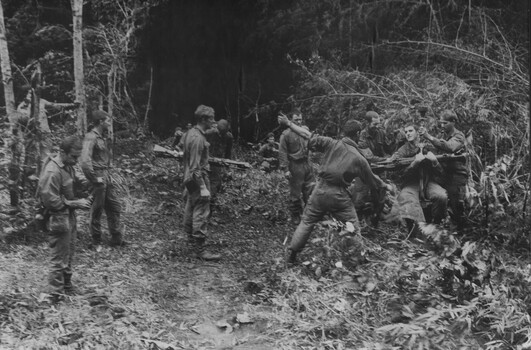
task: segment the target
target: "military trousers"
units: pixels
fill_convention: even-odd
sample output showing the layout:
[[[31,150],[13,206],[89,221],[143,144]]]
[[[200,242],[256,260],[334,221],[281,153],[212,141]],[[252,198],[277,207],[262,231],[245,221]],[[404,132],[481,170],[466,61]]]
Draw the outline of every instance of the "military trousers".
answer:
[[[289,165],[290,176],[289,183],[290,190],[289,201],[289,209],[292,216],[297,217],[301,215],[304,205],[306,204],[315,184],[315,177],[312,168],[307,159],[302,160],[290,160]]]
[[[354,225],[355,232],[359,234],[360,227],[358,218],[354,204],[351,199],[351,195],[345,187],[329,184],[323,181],[319,181],[314,189],[304,210],[301,221],[297,227],[291,241],[290,246],[291,250],[297,252],[303,249],[307,242],[316,223],[318,223],[326,214],[330,214],[335,218],[343,223],[350,222]]]
[[[50,251],[50,270],[48,278],[49,283],[52,293],[63,293],[65,285],[70,283],[72,272],[72,264],[75,251],[75,244],[77,236],[76,217],[73,210],[67,211],[50,215],[48,223],[48,240]]]
[[[114,244],[118,245],[122,243],[122,233],[123,229],[121,225],[121,215],[122,209],[116,186],[105,178],[105,182],[101,184],[94,184],[93,193],[94,197],[90,212],[90,225],[89,230],[93,240],[97,242],[101,241],[102,230],[101,229],[101,217],[104,211],[107,217],[108,227],[111,237],[111,244]]]
[[[402,219],[410,219],[417,222],[427,222],[420,196],[420,186],[417,184],[408,184],[402,188],[397,199],[398,203],[399,213]],[[431,222],[438,224],[447,216],[447,205],[448,197],[445,189],[435,182],[429,181],[425,190],[426,196],[426,201],[429,201],[431,205],[431,209],[430,213],[431,217]]]

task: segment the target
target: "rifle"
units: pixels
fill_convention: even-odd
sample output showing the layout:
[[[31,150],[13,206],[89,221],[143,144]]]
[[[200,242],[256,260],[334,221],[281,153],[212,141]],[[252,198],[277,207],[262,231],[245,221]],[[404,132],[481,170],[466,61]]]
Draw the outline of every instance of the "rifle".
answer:
[[[215,165],[228,166],[235,167],[241,169],[245,169],[252,168],[250,164],[246,162],[235,161],[230,159],[211,157],[209,157],[209,163]],[[182,161],[184,152],[172,150],[158,145],[154,145],[153,151],[156,157],[175,158]]]
[[[376,163],[371,163],[370,165],[373,172],[389,171],[393,171],[402,169],[408,166],[414,161],[415,157],[410,157],[406,158],[401,158],[393,160],[387,160]],[[442,163],[449,161],[464,160],[466,159],[467,153],[462,153],[460,154],[448,154],[436,155],[437,160]]]

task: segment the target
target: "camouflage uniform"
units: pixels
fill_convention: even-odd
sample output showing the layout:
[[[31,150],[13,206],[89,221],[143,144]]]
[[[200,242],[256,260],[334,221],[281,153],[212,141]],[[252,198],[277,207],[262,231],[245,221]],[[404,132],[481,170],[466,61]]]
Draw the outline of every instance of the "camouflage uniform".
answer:
[[[101,217],[104,210],[106,214],[111,238],[110,245],[119,245],[123,243],[120,216],[122,210],[118,195],[116,186],[111,180],[110,172],[111,166],[111,153],[106,139],[94,129],[86,134],[83,144],[83,148],[80,161],[80,165],[86,177],[93,186],[93,194],[94,198],[90,213],[91,220],[89,230],[95,243],[101,243]],[[99,177],[103,178],[103,183],[96,181]]]

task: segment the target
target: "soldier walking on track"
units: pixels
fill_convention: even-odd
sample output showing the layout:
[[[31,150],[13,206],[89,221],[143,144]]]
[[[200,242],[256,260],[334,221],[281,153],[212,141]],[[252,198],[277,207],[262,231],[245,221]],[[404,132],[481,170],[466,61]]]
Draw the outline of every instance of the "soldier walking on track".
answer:
[[[183,182],[185,186],[185,194],[186,202],[184,212],[184,229],[193,246],[196,257],[205,260],[215,261],[222,257],[218,254],[214,254],[205,250],[205,243],[207,236],[207,229],[208,219],[210,215],[210,203],[209,162],[209,144],[206,139],[205,133],[215,123],[214,118],[214,109],[200,104],[195,111],[196,126],[190,129],[183,137],[183,153],[184,173]]]

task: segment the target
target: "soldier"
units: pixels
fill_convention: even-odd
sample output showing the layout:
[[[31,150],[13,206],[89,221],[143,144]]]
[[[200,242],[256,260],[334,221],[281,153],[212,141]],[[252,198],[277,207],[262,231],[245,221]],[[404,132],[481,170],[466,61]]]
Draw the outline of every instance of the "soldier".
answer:
[[[379,157],[386,157],[394,151],[394,140],[388,140],[381,126],[381,118],[377,112],[371,111],[367,111],[365,117],[367,123],[367,127],[361,131],[360,135],[359,146],[364,149],[366,148],[370,149],[373,155]]]
[[[344,223],[351,223],[355,233],[359,233],[360,229],[359,223],[355,208],[347,189],[354,178],[359,176],[367,186],[381,194],[377,197],[381,198],[392,189],[377,176],[373,174],[368,162],[360,153],[357,148],[357,144],[352,139],[361,128],[358,122],[353,120],[348,121],[343,129],[345,137],[340,140],[336,140],[329,137],[316,136],[307,130],[289,120],[284,116],[278,116],[279,124],[288,126],[291,130],[307,140],[310,148],[324,152],[322,165],[319,170],[319,180],[304,210],[301,221],[297,227],[290,243],[288,259],[289,264],[295,263],[297,254],[302,250],[307,242],[315,224],[323,218],[325,214],[330,213],[340,221]]]
[[[274,170],[278,168],[278,163],[279,145],[275,141],[275,136],[271,131],[267,136],[267,142],[261,146],[258,152],[262,159],[261,169],[267,172]]]
[[[465,204],[466,187],[468,179],[468,172],[465,160],[457,159],[446,162],[443,166],[445,173],[444,180],[445,178],[444,186],[448,194],[451,220],[461,229],[465,223]],[[442,129],[443,137],[437,138],[429,134],[424,127],[420,129],[419,133],[422,137],[430,142],[438,153],[459,153],[465,151],[465,134],[454,127],[457,120],[457,115],[452,110],[444,110],[441,114],[439,122]]]
[[[221,118],[213,127],[206,131],[205,135],[209,144],[209,156],[219,158],[230,159],[232,155],[233,137],[227,120]],[[225,167],[222,165],[210,165],[210,186],[211,198],[214,202],[217,194],[222,190],[223,177],[225,176]]]
[[[214,118],[214,110],[210,106],[199,105],[194,113],[197,122],[196,126],[189,130],[183,137],[183,159],[184,171],[183,182],[185,186],[185,195],[186,201],[183,218],[184,229],[194,248],[194,252],[197,258],[215,261],[222,257],[218,254],[214,254],[205,250],[204,244],[206,239],[208,219],[210,215],[210,186],[208,173],[210,169],[209,164],[209,144],[206,139],[205,133],[215,123]]]
[[[118,195],[116,185],[112,180],[110,172],[111,170],[111,150],[107,140],[110,123],[110,117],[104,111],[98,110],[92,112],[91,117],[94,126],[91,131],[86,134],[83,144],[83,150],[81,156],[80,165],[86,177],[93,187],[93,194],[94,198],[90,213],[90,222],[89,231],[92,237],[93,243],[96,246],[102,244],[101,217],[104,210],[107,217],[109,231],[111,236],[110,243],[110,247],[118,247],[126,244],[122,236],[123,235],[120,218],[121,212],[121,206]]]
[[[75,136],[71,136],[64,139],[60,146],[60,153],[49,161],[45,166],[39,179],[38,192],[41,203],[49,215],[48,228],[49,234],[48,238],[51,251],[51,268],[49,276],[49,282],[53,300],[58,301],[62,293],[69,293],[73,291],[72,279],[72,261],[75,249],[77,231],[75,209],[90,209],[90,202],[85,199],[76,199],[74,195],[74,185],[75,175],[73,167],[76,163],[81,153],[82,145],[81,140]]]
[[[289,209],[291,214],[291,218],[294,224],[300,223],[300,218],[303,208],[307,201],[315,183],[315,179],[312,168],[308,159],[308,141],[304,138],[289,128],[282,133],[280,139],[279,160],[281,169],[289,180],[290,191],[289,204]],[[302,115],[300,111],[296,110],[293,114],[291,120],[292,124],[302,127]]]
[[[398,205],[401,218],[405,220],[408,227],[409,232],[412,232],[415,223],[422,222],[432,222],[439,225],[446,216],[447,206],[447,194],[445,190],[437,181],[440,181],[443,172],[443,168],[433,153],[426,148],[421,150],[420,138],[417,131],[419,127],[410,123],[404,129],[407,142],[394,153],[391,159],[407,158],[414,157],[413,161],[404,171],[402,178],[402,188],[398,197]],[[428,200],[431,204],[430,218],[426,219],[423,208]]]

